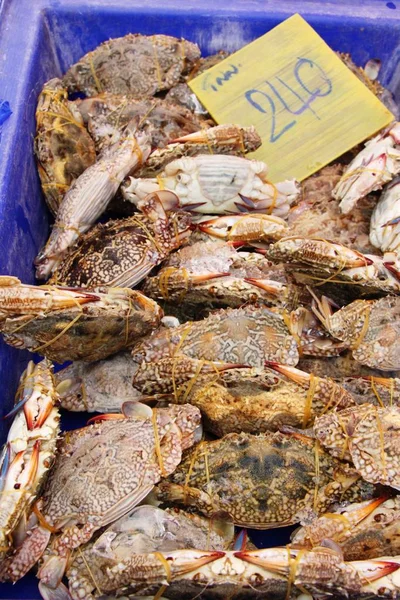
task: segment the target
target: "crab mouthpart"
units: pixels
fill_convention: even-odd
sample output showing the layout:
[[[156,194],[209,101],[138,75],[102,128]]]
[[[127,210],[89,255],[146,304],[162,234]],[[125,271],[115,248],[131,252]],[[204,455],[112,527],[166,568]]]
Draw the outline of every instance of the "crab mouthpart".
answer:
[[[393,561],[367,560],[362,561],[353,561],[349,563],[357,572],[362,580],[367,584],[380,579],[392,573],[400,568],[400,564]]]
[[[238,534],[234,542],[233,546],[233,550],[239,552],[245,552],[246,547],[248,542],[248,534],[246,529],[242,529]]]

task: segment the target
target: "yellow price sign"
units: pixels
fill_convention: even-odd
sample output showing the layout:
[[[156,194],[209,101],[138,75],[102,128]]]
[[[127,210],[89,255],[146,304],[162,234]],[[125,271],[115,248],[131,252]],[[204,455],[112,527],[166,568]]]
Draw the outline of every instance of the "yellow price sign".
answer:
[[[299,14],[295,14],[266,34],[249,44],[189,82],[190,87],[218,123],[235,123],[247,126],[254,125],[262,139],[262,146],[248,157],[265,161],[269,168],[269,178],[274,182],[292,178],[302,180],[390,123],[395,118],[378,99],[347,67],[314,30]]]

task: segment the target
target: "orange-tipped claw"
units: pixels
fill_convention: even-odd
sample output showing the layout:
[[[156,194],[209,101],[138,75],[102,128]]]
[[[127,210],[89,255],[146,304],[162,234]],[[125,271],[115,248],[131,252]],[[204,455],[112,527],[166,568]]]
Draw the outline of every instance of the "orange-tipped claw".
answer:
[[[266,361],[265,366],[270,368],[282,374],[293,381],[300,385],[307,386],[310,382],[311,377],[309,373],[304,372],[296,368],[281,364],[276,362]]]
[[[205,131],[204,130],[200,130],[184,136],[181,136],[169,142],[169,144],[180,143],[194,143],[192,144],[201,143],[207,143],[208,141],[208,137]]]
[[[244,551],[234,552],[234,556],[244,561],[264,568],[281,575],[286,575],[289,568],[289,562],[291,558],[295,558],[299,551],[296,549],[290,549],[290,551],[285,547],[280,548],[271,548],[252,551]]]
[[[244,364],[228,363],[215,363],[217,362],[210,364],[204,366],[210,368],[210,372],[215,372],[215,370],[219,371],[223,371],[232,369],[249,368],[249,365]]]
[[[375,560],[366,560],[362,561],[352,561],[348,564],[352,566],[356,570],[360,577],[366,584],[378,580],[391,574],[400,568],[400,562],[398,563],[393,561]]]
[[[386,269],[396,277],[396,279],[400,280],[400,271],[396,268],[394,267],[394,263],[384,262],[383,264]]]
[[[218,278],[230,276],[230,272],[223,272],[219,273],[210,273],[198,275],[191,275],[190,279],[193,284],[199,284],[204,282],[210,280]]]
[[[178,550],[167,554],[162,552],[163,556],[168,556],[171,567],[175,574],[181,574],[188,573],[194,570],[196,570],[209,563],[224,557],[226,553],[222,551],[211,551],[189,550]]]
[[[111,420],[122,420],[126,418],[123,414],[117,413],[107,413],[109,414],[105,414],[97,415],[91,418],[87,421],[87,425],[88,425],[99,422]]]
[[[351,519],[354,524],[358,524],[366,518],[379,506],[388,499],[389,496],[383,496],[378,498],[377,498],[370,501],[360,508],[349,513],[348,518]]]
[[[282,292],[282,288],[283,284],[278,282],[272,282],[272,280],[263,279],[249,278],[244,278],[244,282],[245,281],[261,289],[274,296],[279,296]],[[276,285],[271,285],[271,282],[275,284]]]
[[[20,478],[19,483],[21,487],[29,489],[33,484],[36,477],[37,472],[39,463],[40,441],[41,440],[37,440],[34,445],[31,456],[30,457],[28,463],[25,467]]]

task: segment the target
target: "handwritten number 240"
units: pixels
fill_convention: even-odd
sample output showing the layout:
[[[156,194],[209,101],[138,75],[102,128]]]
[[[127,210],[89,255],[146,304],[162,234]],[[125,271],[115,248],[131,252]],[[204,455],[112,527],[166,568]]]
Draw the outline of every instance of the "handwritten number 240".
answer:
[[[295,109],[290,107],[275,85],[268,81],[265,82],[271,93],[256,89],[248,90],[245,94],[246,100],[257,110],[262,113],[269,112],[262,106],[261,102],[266,99],[272,114],[271,125],[270,142],[274,143],[287,131],[296,125],[297,121],[294,119],[278,130],[276,122],[276,103],[280,103],[286,113],[293,115],[299,115],[308,110],[312,112],[316,119],[321,119],[311,106],[315,99],[329,95],[332,90],[332,83],[322,68],[312,60],[304,58],[299,58],[293,70],[293,74],[296,81],[302,91],[302,96],[282,79],[279,77],[276,78],[282,86],[293,94],[300,102],[299,108]],[[312,91],[302,78],[310,69],[321,78],[322,84]]]

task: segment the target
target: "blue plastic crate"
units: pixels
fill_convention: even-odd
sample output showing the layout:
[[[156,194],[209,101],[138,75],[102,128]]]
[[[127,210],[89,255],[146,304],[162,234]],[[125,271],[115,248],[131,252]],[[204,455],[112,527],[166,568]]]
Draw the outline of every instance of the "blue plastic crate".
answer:
[[[12,113],[0,128],[0,274],[13,274],[28,284],[34,281],[33,260],[48,236],[49,218],[41,193],[32,147],[35,130],[35,111],[38,94],[44,82],[53,77],[63,74],[72,63],[106,39],[121,36],[130,32],[148,34],[163,33],[187,38],[199,44],[204,55],[223,49],[234,51],[263,34],[294,13],[299,12],[333,49],[351,53],[355,62],[363,66],[370,58],[379,58],[382,62],[380,80],[400,98],[400,0],[344,0],[319,1],[233,0],[219,4],[211,0],[78,0],[0,0],[0,100],[8,101]],[[29,353],[12,349],[0,340],[1,417],[11,408],[18,379],[29,358]],[[39,598],[36,581],[32,575],[13,586],[3,584],[0,588],[0,598]],[[259,545],[278,545],[288,542],[287,530],[273,530],[269,532],[257,532],[252,539]],[[80,415],[67,419],[66,426],[80,426],[86,418]],[[0,418],[0,441],[4,440],[6,426]]]

